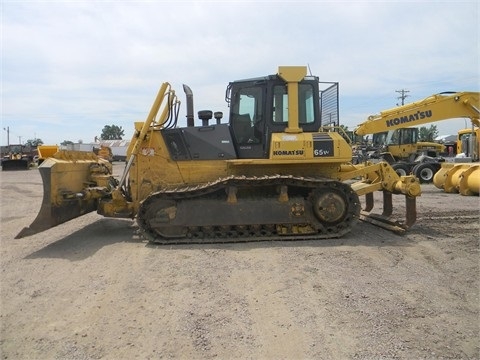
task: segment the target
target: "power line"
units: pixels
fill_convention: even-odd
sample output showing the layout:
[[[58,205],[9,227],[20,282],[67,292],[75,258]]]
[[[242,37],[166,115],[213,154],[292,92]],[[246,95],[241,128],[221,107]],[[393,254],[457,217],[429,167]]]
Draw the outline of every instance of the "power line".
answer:
[[[401,99],[401,103],[402,107],[404,105],[404,101],[407,96],[408,98],[407,92],[408,94],[409,90],[401,89],[403,90],[396,90],[396,92],[402,94],[396,99]],[[397,105],[398,106],[399,106],[398,102]]]

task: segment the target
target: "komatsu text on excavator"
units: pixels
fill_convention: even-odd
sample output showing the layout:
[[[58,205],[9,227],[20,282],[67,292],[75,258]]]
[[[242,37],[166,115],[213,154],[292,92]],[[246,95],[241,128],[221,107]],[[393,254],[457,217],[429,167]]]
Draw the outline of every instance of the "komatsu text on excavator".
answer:
[[[382,111],[378,114],[369,116],[367,120],[358,125],[353,132],[361,136],[373,133],[373,144],[383,146],[384,158],[392,163],[396,161],[413,161],[415,157],[423,153],[438,153],[444,151],[444,146],[437,143],[418,142],[418,130],[415,126],[456,118],[469,118],[474,126],[479,126],[479,100],[480,94],[476,92],[447,92],[433,95],[419,101]]]
[[[414,176],[400,176],[386,163],[351,165],[352,149],[337,127],[322,127],[322,119],[338,118],[338,84],[334,83],[322,91],[318,77],[308,75],[305,66],[279,66],[277,74],[232,82],[227,86],[226,99],[230,107],[229,123],[221,123],[222,113],[203,110],[198,112],[201,124],[194,126],[193,92],[184,84],[187,101],[187,127],[177,127],[179,101],[169,83],[163,83],[145,121],[135,123],[135,132],[127,153],[127,162],[120,180],[112,176],[112,165],[94,154],[62,150],[43,162],[39,168],[44,185],[44,198],[39,214],[32,224],[17,234],[19,238],[40,232],[92,211],[107,217],[136,218],[141,233],[150,241],[160,243],[188,243],[294,239],[314,239],[339,237],[349,232],[359,218],[398,232],[403,232],[415,223],[416,215],[416,197],[420,195],[420,184]],[[406,216],[401,221],[393,219],[392,194],[405,195]],[[374,192],[383,193],[383,213],[373,214]],[[359,197],[364,195],[366,200],[363,210]],[[209,123],[214,116],[216,123]]]

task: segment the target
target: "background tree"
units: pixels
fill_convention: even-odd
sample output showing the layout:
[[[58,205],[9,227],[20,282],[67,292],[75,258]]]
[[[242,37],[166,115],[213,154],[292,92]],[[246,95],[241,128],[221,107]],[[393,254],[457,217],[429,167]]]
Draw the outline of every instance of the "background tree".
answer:
[[[69,145],[73,145],[74,144],[73,142],[68,140],[64,140],[61,144],[60,142],[60,145],[65,146]]]
[[[114,125],[105,125],[102,131],[101,138],[103,140],[121,140],[124,135],[124,131],[121,127]]]
[[[37,146],[42,145],[44,144],[42,140],[38,138],[34,138],[36,139],[30,139],[25,142],[25,145],[32,148],[36,148]]]
[[[438,130],[436,125],[432,125],[429,127],[420,127],[419,130],[419,141],[424,141],[433,142],[434,140],[438,135]]]

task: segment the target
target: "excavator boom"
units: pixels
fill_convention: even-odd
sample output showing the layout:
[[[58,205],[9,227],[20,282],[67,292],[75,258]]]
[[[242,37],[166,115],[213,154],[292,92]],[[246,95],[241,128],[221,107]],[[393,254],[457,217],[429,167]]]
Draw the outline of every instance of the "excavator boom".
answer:
[[[422,100],[380,112],[380,114],[369,116],[367,120],[356,127],[354,131],[356,135],[362,135],[373,134],[401,128],[416,126],[434,122],[456,118],[469,118],[475,126],[480,126],[479,92],[457,92],[455,93],[444,93],[433,95]]]

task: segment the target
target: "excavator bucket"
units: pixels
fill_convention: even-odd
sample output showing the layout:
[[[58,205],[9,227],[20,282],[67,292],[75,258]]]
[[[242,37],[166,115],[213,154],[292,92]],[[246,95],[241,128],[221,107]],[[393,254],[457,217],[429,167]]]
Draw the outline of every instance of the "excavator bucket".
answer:
[[[433,180],[434,184],[437,188],[442,189],[447,193],[458,193],[467,196],[478,196],[480,192],[480,163],[443,163],[439,171],[435,175]]]
[[[39,213],[30,226],[24,228],[15,238],[21,238],[35,234],[96,210],[98,204],[96,193],[105,195],[105,188],[97,186],[98,182],[92,180],[100,175],[108,179],[111,173],[111,165],[98,158],[92,153],[68,151],[61,151],[46,160],[38,167],[43,183],[43,199]]]

